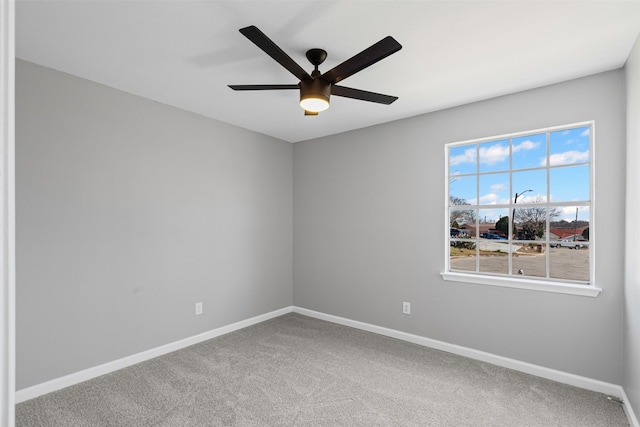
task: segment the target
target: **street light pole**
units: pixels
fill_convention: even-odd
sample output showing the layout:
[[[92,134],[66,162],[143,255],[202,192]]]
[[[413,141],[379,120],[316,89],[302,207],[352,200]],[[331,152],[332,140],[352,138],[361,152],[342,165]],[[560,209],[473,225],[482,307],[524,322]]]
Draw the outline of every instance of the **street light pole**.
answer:
[[[531,192],[534,190],[529,189],[527,190],[525,190],[520,193],[515,193],[514,204],[518,203],[517,202],[518,197],[523,195],[523,194],[527,192]]]
[[[519,193],[516,192],[514,198],[514,205],[516,204],[519,196],[521,196],[525,193],[534,191],[531,189],[527,189],[529,190],[525,190]],[[512,234],[517,234],[517,229],[516,231],[515,224],[515,206],[514,206],[512,216],[512,227],[516,232]]]

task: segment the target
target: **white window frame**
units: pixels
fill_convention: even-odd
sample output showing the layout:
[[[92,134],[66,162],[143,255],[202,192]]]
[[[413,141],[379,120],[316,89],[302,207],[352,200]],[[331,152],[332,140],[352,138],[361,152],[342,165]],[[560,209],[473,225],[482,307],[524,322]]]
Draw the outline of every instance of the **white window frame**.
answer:
[[[595,194],[594,187],[595,165],[595,120],[587,121],[506,134],[448,143],[444,145],[445,171],[445,190],[444,241],[445,269],[440,275],[445,281],[449,281],[538,291],[565,294],[593,297],[597,297],[602,290],[594,285],[595,271],[595,253],[596,249],[594,224],[595,214]],[[589,273],[590,281],[585,284],[575,284],[549,278],[517,277],[510,274],[502,275],[483,272],[463,272],[450,270],[450,215],[449,209],[450,203],[449,187],[450,169],[449,148],[454,147],[508,139],[516,138],[528,135],[547,133],[586,126],[591,126],[589,153],[590,172],[589,235],[589,243],[590,258]],[[486,208],[486,205],[470,205],[470,209]],[[549,242],[549,233],[545,233],[545,241],[547,249]],[[510,216],[515,203],[510,202],[509,207]],[[511,164],[508,171],[511,181],[512,168]],[[547,231],[549,224],[549,218],[547,218]],[[480,172],[476,170],[476,177]],[[553,206],[552,202],[546,206]]]

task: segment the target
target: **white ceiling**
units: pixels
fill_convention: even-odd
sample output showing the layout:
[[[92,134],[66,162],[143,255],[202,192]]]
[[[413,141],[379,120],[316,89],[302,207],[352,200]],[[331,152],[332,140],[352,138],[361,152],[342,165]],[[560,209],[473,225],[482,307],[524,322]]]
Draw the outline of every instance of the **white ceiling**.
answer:
[[[182,1],[18,0],[16,7],[16,47],[17,57],[141,96],[291,142],[295,142],[351,130],[622,67],[640,31],[640,1],[372,1],[359,0],[344,1]],[[338,97],[331,98],[331,108],[317,117],[305,117],[298,104],[298,91],[234,92],[226,84],[297,84],[297,79],[238,32],[239,28],[254,24],[310,73],[313,67],[306,60],[305,51],[315,46],[327,50],[329,55],[319,71],[324,72],[390,34],[404,46],[402,50],[340,83],[345,86],[397,96],[399,100],[388,106]]]

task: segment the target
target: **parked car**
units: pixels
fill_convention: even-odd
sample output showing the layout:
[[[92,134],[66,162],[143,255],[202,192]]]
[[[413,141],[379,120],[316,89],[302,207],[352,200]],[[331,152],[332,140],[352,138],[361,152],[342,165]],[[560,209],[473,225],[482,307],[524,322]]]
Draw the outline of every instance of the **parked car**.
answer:
[[[497,234],[491,233],[483,233],[479,236],[486,239],[497,240],[507,240],[506,237],[501,236]]]
[[[585,240],[579,240],[572,237],[568,238],[560,239],[550,242],[550,247],[555,247],[557,248],[564,247],[576,249],[587,248],[589,245],[589,241]]]

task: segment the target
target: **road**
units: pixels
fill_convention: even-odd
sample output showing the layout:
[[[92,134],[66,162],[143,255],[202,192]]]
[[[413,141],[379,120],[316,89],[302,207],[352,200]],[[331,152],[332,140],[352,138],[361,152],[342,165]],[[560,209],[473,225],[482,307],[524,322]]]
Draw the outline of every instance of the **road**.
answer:
[[[548,252],[550,274],[551,278],[585,281],[589,281],[589,250],[585,248],[578,250],[560,247],[562,248],[550,248]],[[547,252],[543,253],[538,252],[539,248],[533,245],[526,253],[522,249],[515,252],[512,268],[513,274],[518,274],[518,270],[522,270],[522,276],[546,277],[546,258]],[[508,258],[505,254],[500,255],[484,255],[480,257],[480,272],[508,274]],[[466,256],[462,257],[452,257],[450,261],[451,270],[475,271],[476,256]],[[507,252],[508,244],[501,242],[491,242],[481,241],[479,249],[486,250]]]

